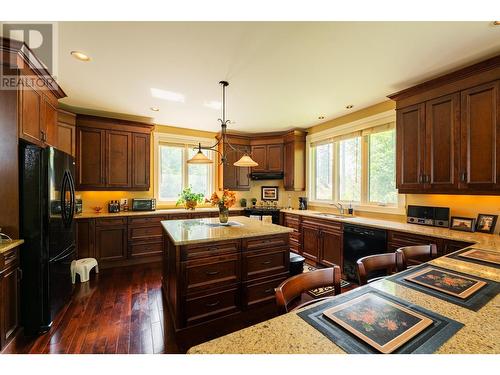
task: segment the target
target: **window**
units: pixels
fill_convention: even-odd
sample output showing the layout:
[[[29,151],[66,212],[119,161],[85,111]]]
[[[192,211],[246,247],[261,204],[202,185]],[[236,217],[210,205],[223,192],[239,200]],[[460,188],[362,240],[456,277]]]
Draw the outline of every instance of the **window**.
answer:
[[[372,128],[366,129],[324,140],[320,140],[317,144],[312,143],[310,150],[311,161],[310,192],[310,200],[328,203],[341,202],[351,204],[358,207],[364,206],[391,207],[396,208],[401,206],[395,184],[395,131],[394,124],[390,123]]]
[[[214,168],[212,164],[188,164],[185,162],[197,152],[195,143],[180,144],[172,142],[165,142],[160,139],[157,144],[158,177],[157,182],[157,191],[156,195],[159,202],[166,203],[171,203],[176,201],[184,188],[191,187],[194,192],[204,194],[207,199],[213,193]],[[213,158],[212,152],[208,151],[203,151],[207,157]]]

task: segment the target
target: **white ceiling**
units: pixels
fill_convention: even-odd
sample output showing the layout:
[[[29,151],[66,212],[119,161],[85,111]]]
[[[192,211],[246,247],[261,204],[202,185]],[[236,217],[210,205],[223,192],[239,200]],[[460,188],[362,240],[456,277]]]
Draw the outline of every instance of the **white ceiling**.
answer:
[[[98,110],[153,117],[155,123],[204,130],[219,131],[220,110],[205,107],[204,103],[221,100],[219,80],[228,80],[230,84],[227,90],[227,117],[236,122],[230,129],[240,131],[275,131],[298,127],[307,127],[348,113],[344,106],[352,103],[357,110],[385,100],[387,95],[441,74],[500,52],[500,27],[491,26],[489,22],[192,22],[61,22],[59,26],[59,40],[58,81],[68,96],[62,102],[68,105]],[[174,102],[151,97],[151,87],[184,95],[184,102]],[[85,52],[92,58],[88,63],[80,62],[69,55],[74,50]],[[158,107],[160,112],[152,112],[149,107]],[[317,120],[321,114],[326,120]]]

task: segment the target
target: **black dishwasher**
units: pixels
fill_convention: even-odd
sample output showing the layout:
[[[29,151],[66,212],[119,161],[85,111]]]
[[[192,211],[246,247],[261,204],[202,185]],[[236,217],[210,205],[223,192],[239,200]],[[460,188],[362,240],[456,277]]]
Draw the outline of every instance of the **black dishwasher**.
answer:
[[[350,224],[344,224],[343,237],[343,269],[345,277],[349,280],[358,282],[356,260],[369,255],[378,254],[387,252],[387,234],[385,230],[359,226]]]

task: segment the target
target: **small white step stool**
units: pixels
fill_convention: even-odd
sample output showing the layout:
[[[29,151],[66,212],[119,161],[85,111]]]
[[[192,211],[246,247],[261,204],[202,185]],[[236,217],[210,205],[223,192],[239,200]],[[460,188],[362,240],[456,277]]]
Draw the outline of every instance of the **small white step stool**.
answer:
[[[71,269],[72,284],[75,284],[76,278],[77,273],[80,277],[80,282],[85,282],[89,281],[89,275],[91,270],[95,267],[95,272],[99,274],[99,270],[97,260],[94,258],[84,258],[72,261],[70,269]]]

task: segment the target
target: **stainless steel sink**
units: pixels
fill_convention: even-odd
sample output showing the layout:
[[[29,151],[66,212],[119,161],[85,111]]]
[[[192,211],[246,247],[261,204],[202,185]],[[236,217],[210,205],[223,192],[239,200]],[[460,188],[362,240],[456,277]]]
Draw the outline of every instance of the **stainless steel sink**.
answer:
[[[324,217],[329,218],[343,218],[346,216],[336,215],[337,214],[323,213],[320,212],[316,213],[312,213],[312,215]]]

